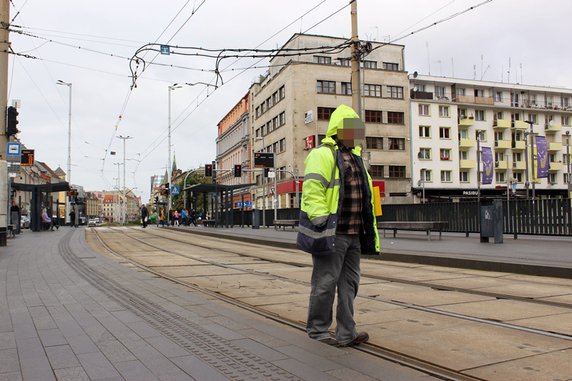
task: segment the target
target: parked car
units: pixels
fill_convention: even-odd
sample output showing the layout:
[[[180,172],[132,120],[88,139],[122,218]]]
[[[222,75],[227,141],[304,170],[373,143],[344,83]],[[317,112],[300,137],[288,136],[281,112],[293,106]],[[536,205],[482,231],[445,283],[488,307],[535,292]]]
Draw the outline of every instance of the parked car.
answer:
[[[92,218],[88,220],[87,226],[89,227],[93,227],[97,226],[98,222],[99,221],[95,218]]]
[[[22,215],[20,221],[20,225],[21,229],[29,229],[30,227],[30,220],[28,216],[26,215]]]

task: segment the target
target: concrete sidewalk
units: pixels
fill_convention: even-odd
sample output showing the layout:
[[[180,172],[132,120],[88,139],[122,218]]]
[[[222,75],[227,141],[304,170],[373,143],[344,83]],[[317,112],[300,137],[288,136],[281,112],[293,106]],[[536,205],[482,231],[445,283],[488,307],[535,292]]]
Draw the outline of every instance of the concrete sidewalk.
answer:
[[[348,348],[336,348],[309,339],[305,333],[223,302],[215,298],[102,256],[92,251],[84,240],[84,228],[62,228],[57,231],[36,233],[26,232],[9,241],[8,246],[0,248],[0,380],[217,380],[380,380],[427,380],[431,378],[417,372]]]
[[[428,240],[425,232],[398,231],[394,239],[392,232],[387,232],[386,238],[380,230],[380,237],[382,254],[380,259],[456,267],[470,268],[495,271],[502,271],[538,275],[572,278],[572,237],[538,236],[519,236],[517,240],[511,235],[505,235],[502,243],[481,243],[479,234],[472,234],[466,237],[464,233],[443,233],[441,241],[434,235],[433,240]],[[169,227],[173,229],[246,241],[295,248],[295,244],[297,232],[291,228],[281,229],[267,228],[253,229],[249,227],[219,228],[193,226],[189,227]]]

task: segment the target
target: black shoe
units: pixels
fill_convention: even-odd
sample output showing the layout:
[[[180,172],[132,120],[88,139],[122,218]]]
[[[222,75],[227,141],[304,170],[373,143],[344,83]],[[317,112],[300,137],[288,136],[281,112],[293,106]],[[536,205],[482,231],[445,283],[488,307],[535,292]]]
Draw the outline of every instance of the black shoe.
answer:
[[[355,346],[368,341],[369,340],[369,336],[367,332],[360,332],[353,340],[348,343],[344,344],[339,344],[339,347],[350,347]]]

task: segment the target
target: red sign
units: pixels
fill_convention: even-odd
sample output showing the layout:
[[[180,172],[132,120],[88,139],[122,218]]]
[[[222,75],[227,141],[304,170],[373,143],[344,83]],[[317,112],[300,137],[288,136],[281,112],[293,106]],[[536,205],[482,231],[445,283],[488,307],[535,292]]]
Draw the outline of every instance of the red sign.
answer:
[[[304,149],[307,150],[311,149],[315,147],[315,136],[313,135],[309,136],[308,135],[305,139],[304,137]]]

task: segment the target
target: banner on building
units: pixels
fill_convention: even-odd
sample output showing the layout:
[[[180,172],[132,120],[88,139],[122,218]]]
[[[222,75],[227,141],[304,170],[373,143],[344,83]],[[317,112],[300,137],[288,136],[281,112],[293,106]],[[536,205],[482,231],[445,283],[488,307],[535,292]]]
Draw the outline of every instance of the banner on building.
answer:
[[[536,147],[537,155],[536,153],[537,167],[537,174],[536,178],[548,178],[549,164],[547,152],[547,144],[545,136],[536,136]]]
[[[481,157],[483,165],[482,180],[482,184],[491,184],[493,177],[493,160],[492,151],[490,147],[481,147]]]

